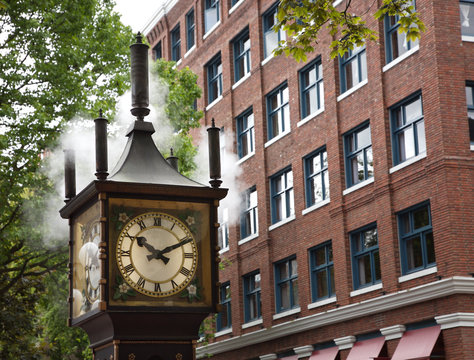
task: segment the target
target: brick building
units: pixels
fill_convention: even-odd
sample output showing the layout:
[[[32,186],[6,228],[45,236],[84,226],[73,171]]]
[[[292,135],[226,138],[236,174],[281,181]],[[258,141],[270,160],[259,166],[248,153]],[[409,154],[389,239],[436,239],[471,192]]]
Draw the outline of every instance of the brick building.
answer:
[[[273,0],[167,0],[144,29],[155,56],[177,61],[177,67],[189,66],[198,76],[203,95],[196,105],[205,112],[203,125],[209,126],[212,117],[228,133],[233,133],[233,141],[225,145],[238,156],[245,188],[238,224],[226,223],[232,209],[221,209],[221,257],[229,261],[220,275],[223,312],[218,314],[216,340],[196,351],[199,358],[210,352],[217,359],[352,359],[474,359],[474,0],[416,0],[416,7],[427,29],[415,43],[397,33],[396,19],[374,20],[370,13],[363,16],[371,28],[379,30],[379,41],[367,43],[341,58],[331,59],[329,52],[330,36],[324,30],[317,47],[304,64],[283,56],[273,57],[271,51],[284,34],[272,32],[276,4]],[[352,0],[353,12],[364,13],[373,0]],[[337,0],[336,6],[344,6],[345,0]]]

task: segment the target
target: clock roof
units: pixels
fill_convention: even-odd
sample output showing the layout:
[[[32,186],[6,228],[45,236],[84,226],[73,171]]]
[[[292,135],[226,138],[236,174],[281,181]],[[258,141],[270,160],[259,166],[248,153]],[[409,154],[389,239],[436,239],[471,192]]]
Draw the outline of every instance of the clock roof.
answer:
[[[127,134],[128,140],[124,150],[118,162],[108,178],[111,181],[151,184],[174,185],[181,186],[208,187],[182,175],[167,162],[157,148],[151,136],[155,131],[152,123],[140,120],[136,120],[131,126]]]

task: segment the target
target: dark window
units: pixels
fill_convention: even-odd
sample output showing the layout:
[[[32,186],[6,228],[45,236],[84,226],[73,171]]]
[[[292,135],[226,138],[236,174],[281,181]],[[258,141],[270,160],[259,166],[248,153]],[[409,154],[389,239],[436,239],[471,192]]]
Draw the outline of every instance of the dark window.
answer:
[[[461,0],[460,3],[461,28],[462,36],[465,37],[470,38],[474,40],[474,0]]]
[[[254,153],[254,116],[252,109],[249,109],[241,115],[236,119],[237,131],[238,155],[240,159],[250,154]]]
[[[250,72],[251,65],[250,50],[250,41],[248,28],[233,41],[234,61],[234,82],[237,82]]]
[[[216,25],[219,20],[219,0],[204,0],[205,6],[204,12],[205,32],[206,33],[214,26]]]
[[[189,50],[194,46],[195,42],[195,23],[194,12],[194,8],[193,8],[187,13],[186,18],[186,32],[187,50]]]
[[[319,202],[329,199],[329,181],[328,168],[327,153],[325,147],[311,154],[304,158],[305,176],[306,206],[309,207]]]
[[[171,41],[172,57],[172,61],[176,61],[180,60],[181,56],[181,48],[180,31],[180,27],[178,24],[171,32]]]
[[[381,276],[377,229],[375,224],[350,233],[352,253],[353,279],[354,283],[354,289],[357,289],[375,284],[381,281]]]
[[[474,147],[474,84],[469,82],[466,86],[466,99],[468,111],[469,132],[470,136],[470,140],[471,148]],[[474,8],[472,10],[474,13]]]
[[[232,324],[231,319],[231,300],[230,283],[228,282],[222,285],[221,285],[219,293],[220,293],[220,303],[222,307],[222,311],[218,313],[216,321],[216,331],[220,331],[231,328]]]
[[[258,233],[258,221],[257,198],[257,192],[256,188],[252,188],[244,193],[244,203],[243,210],[241,216],[241,239],[243,239]]]
[[[272,56],[272,51],[277,47],[279,42],[284,39],[284,33],[281,31],[275,32],[273,28],[277,21],[276,17],[278,2],[269,9],[263,14],[263,27],[264,49],[264,54],[265,58]]]
[[[347,187],[350,187],[368,179],[373,177],[373,162],[370,125],[366,123],[352,131],[344,136],[345,150]]]
[[[436,265],[435,260],[435,254],[433,234],[431,220],[430,207],[429,203],[423,203],[397,214],[399,230],[401,254],[402,274],[414,272]]]
[[[302,116],[300,117],[304,118],[312,114],[321,109],[324,105],[324,100],[323,77],[321,60],[319,59],[300,71],[301,100]]]
[[[312,301],[314,302],[335,296],[334,271],[332,244],[330,241],[309,250],[310,264],[311,287]]]
[[[399,164],[413,157],[426,152],[425,131],[423,111],[421,94],[418,94],[403,101],[390,109],[390,113],[392,125],[393,152],[395,165]]]
[[[418,45],[418,38],[414,41],[408,40],[405,32],[401,33],[398,31],[400,26],[399,21],[399,15],[391,16],[386,15],[385,20],[385,30],[386,52],[386,59],[387,63],[389,63]],[[413,0],[412,6],[414,6],[415,1]]]
[[[294,205],[293,182],[292,169],[285,169],[270,178],[271,203],[272,225],[288,218],[294,214]]]
[[[276,312],[279,313],[299,306],[298,289],[298,274],[296,257],[291,257],[275,264],[275,279],[276,301]]]
[[[221,58],[220,54],[210,61],[206,67],[207,68],[208,88],[208,103],[210,104],[219,97],[222,93],[222,67]]]
[[[349,49],[343,56],[339,58],[340,62],[341,91],[343,93],[348,90],[355,86],[361,82],[367,79],[367,64],[366,57],[365,44],[364,46],[356,47],[352,50]]]
[[[261,318],[261,301],[260,297],[261,291],[261,276],[259,271],[243,276],[244,292],[244,308],[245,322],[250,322]]]
[[[153,52],[155,60],[162,58],[162,45],[160,40],[155,46],[153,49]]]
[[[267,108],[268,137],[269,140],[275,137],[286,132],[290,131],[289,95],[288,88],[286,82],[266,96]]]

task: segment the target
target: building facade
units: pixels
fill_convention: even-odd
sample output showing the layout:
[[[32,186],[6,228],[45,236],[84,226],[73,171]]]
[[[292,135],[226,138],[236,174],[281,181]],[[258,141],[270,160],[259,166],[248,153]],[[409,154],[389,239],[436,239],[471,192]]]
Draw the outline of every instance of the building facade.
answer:
[[[361,13],[369,26],[379,32],[379,39],[354,49],[341,58],[330,58],[331,37],[324,29],[315,50],[303,64],[283,56],[273,57],[272,51],[285,34],[273,32],[277,2],[270,0],[173,0],[165,2],[144,30],[155,56],[176,61],[179,68],[187,66],[198,75],[203,94],[196,104],[204,113],[203,125],[209,127],[212,117],[234,140],[225,147],[237,155],[244,187],[240,209],[221,209],[221,256],[226,265],[220,273],[222,312],[217,316],[215,340],[197,350],[198,359],[212,353],[214,359],[371,359],[474,359],[474,0],[416,0],[415,6],[427,28],[418,41],[409,41],[399,32],[396,17],[377,22],[367,10],[374,2],[370,0],[352,0],[351,12]],[[228,221],[234,211],[239,211],[237,224]],[[337,0],[335,6],[345,6],[346,0]]]

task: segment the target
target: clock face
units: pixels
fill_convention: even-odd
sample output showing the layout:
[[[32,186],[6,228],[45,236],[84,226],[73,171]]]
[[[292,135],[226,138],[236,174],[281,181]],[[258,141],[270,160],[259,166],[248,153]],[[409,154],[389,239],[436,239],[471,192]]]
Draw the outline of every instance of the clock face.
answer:
[[[125,224],[119,235],[116,248],[116,259],[119,270],[126,283],[141,294],[153,297],[166,297],[179,293],[187,287],[193,278],[197,269],[198,253],[196,242],[191,232],[186,225],[174,216],[160,212],[147,212],[133,218]]]

